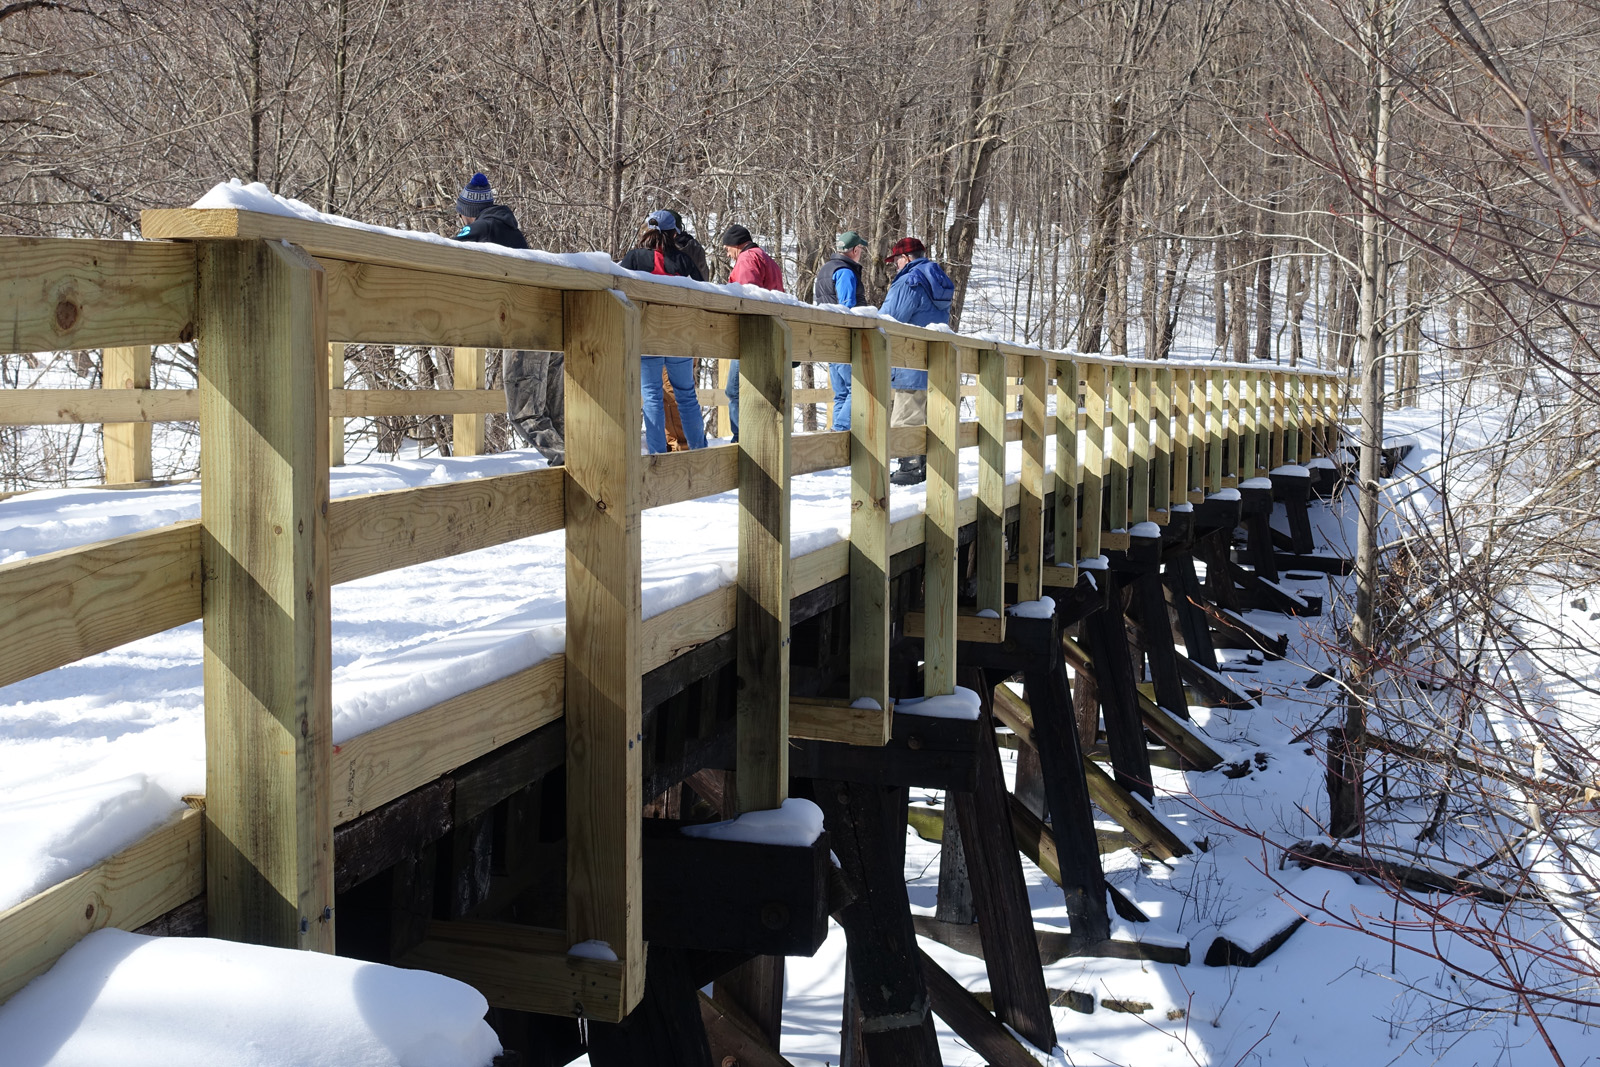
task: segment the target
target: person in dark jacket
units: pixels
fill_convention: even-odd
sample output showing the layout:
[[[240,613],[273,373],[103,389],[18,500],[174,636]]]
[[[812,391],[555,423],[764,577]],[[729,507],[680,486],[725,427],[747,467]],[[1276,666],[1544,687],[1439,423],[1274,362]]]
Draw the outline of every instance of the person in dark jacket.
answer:
[[[897,271],[881,309],[882,313],[901,322],[919,326],[938,324],[948,325],[954,286],[952,281],[938,265],[925,257],[925,246],[915,237],[905,237],[895,243],[885,261],[893,264]],[[926,424],[928,372],[904,368],[892,368],[890,379],[893,400],[890,427]],[[902,457],[899,467],[891,476],[891,483],[903,485],[918,484],[926,479],[926,465],[924,456]]]
[[[691,358],[644,355],[641,368],[641,391],[647,448],[652,455],[667,452],[663,369],[676,398],[686,438],[691,449],[705,448],[707,443],[694,377],[693,362]],[[688,277],[698,281],[703,279],[692,259],[680,247],[676,239],[676,222],[671,212],[663,210],[651,214],[639,236],[637,246],[624,255],[620,265],[626,269],[661,275]]]
[[[564,464],[564,353],[520,350],[502,353],[502,377],[507,399],[507,414],[513,428],[526,445],[536,448],[552,467]],[[529,248],[511,209],[495,202],[494,192],[485,174],[475,173],[459,193],[455,206],[460,227],[453,239],[519,249]]]
[[[861,262],[867,246],[856,230],[838,233],[835,250],[819,269],[814,284],[814,303],[819,304],[833,304],[851,308],[860,304],[861,286]],[[849,430],[851,409],[850,401],[851,367],[850,363],[830,363],[828,378],[834,394],[834,404],[831,428],[836,431]]]
[[[684,229],[681,215],[676,211],[669,211],[673,221],[675,240],[680,251],[691,259],[699,273],[700,280],[711,281],[712,276],[707,255],[703,246],[695,237]]]
[[[727,228],[722,238],[723,249],[733,264],[729,277],[729,284],[745,284],[782,292],[784,285],[781,266],[763,249],[755,243],[749,230],[740,224],[735,224]],[[733,443],[739,439],[739,360],[729,361],[728,379],[724,394],[729,398],[729,418]]]

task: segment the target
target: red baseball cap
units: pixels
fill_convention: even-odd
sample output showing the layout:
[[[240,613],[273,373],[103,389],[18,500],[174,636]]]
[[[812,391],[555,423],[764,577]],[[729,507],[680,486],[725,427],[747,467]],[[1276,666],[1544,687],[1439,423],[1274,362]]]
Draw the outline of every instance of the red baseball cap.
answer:
[[[885,262],[891,261],[896,257],[902,255],[908,255],[914,258],[922,257],[925,253],[925,247],[921,241],[914,237],[906,237],[897,241],[892,247],[889,253],[885,258]]]

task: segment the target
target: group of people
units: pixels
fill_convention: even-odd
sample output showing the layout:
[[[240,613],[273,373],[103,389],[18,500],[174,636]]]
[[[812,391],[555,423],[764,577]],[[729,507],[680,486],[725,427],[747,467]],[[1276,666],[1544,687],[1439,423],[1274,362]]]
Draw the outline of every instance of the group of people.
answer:
[[[518,351],[506,355],[503,370],[510,419],[518,434],[553,466],[564,462],[563,353]],[[880,312],[910,325],[948,324],[954,284],[915,237],[897,240],[884,260],[896,270]],[[707,443],[691,358],[648,356],[642,358],[641,385],[646,445],[650,453],[668,452],[666,386],[670,384],[689,449],[704,448]],[[619,262],[624,269],[707,281],[711,274],[704,247],[684,229],[676,212],[658,209],[647,217],[634,246]],[[455,200],[460,227],[454,239],[527,249],[528,245],[511,210],[498,202],[485,174],[475,173]],[[832,253],[819,269],[812,294],[815,303],[854,307],[863,303],[862,264],[868,248],[857,231],[839,233]],[[720,241],[732,265],[728,281],[782,292],[784,283],[781,265],[755,242],[748,228],[735,224],[726,229]],[[895,367],[891,372],[891,427],[925,424],[928,372]],[[828,377],[835,398],[832,430],[849,430],[851,414],[851,364],[831,363]],[[727,383],[732,440],[739,440],[739,361],[731,361]],[[902,486],[925,480],[925,456],[903,458],[890,480]]]

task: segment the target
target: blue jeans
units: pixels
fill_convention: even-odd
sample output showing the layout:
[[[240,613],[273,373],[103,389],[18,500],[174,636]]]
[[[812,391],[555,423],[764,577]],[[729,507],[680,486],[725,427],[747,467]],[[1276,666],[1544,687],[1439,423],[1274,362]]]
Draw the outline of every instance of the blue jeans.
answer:
[[[734,360],[729,362],[728,378],[725,393],[729,400],[729,417],[732,441],[737,443],[739,434],[739,360]]]
[[[834,404],[831,429],[835,431],[850,430],[851,408],[851,383],[852,365],[848,363],[829,363],[829,380],[834,396]]]
[[[692,360],[685,357],[643,356],[641,362],[641,389],[647,447],[651,454],[667,452],[662,374],[664,366],[676,399],[687,440],[692,450],[706,447],[703,417],[696,392]]]

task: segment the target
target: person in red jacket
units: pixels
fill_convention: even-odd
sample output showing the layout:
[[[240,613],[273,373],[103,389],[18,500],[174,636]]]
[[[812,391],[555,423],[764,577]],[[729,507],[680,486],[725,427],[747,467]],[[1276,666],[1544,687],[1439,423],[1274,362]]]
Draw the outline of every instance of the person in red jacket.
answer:
[[[736,224],[729,227],[721,240],[726,253],[734,263],[728,281],[733,284],[747,284],[770,290],[783,291],[784,285],[781,266],[754,241],[749,229]],[[739,361],[735,360],[730,363],[726,394],[729,400],[729,415],[733,442],[737,442],[739,434]]]

